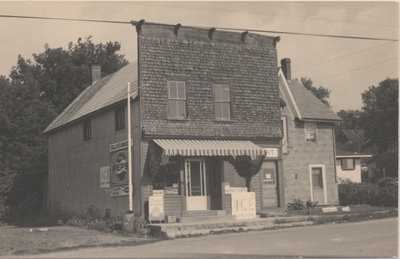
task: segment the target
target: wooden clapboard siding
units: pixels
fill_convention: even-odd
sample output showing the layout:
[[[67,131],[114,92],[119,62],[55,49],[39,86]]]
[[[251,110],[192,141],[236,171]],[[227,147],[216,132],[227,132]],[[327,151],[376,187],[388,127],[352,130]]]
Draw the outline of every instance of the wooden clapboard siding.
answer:
[[[127,139],[127,130],[115,131],[114,116],[114,108],[99,114],[92,116],[92,139],[88,141],[83,141],[83,134],[82,123],[78,122],[68,127],[50,134],[48,138],[49,148],[49,205],[53,207],[58,203],[67,211],[82,215],[88,207],[92,205],[103,215],[106,208],[111,209],[112,214],[116,215],[128,210],[128,196],[115,197],[111,198],[109,193],[104,188],[100,188],[99,172],[101,166],[110,166],[110,158],[109,145],[113,143]]]
[[[178,195],[165,195],[164,198],[164,214],[167,216],[181,216],[182,214],[182,197]]]
[[[251,178],[250,188],[252,192],[255,192],[256,206],[256,211],[257,213],[261,211],[262,202],[261,191],[261,181],[260,172],[259,172]]]

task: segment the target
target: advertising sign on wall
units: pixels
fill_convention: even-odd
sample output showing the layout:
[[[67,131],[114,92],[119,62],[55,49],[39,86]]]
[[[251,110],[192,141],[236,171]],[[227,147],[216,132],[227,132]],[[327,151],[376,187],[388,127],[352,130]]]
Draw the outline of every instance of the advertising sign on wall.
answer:
[[[100,167],[100,188],[110,188],[110,166],[103,166],[105,167]]]
[[[124,195],[129,195],[129,190],[128,186],[129,182],[128,153],[128,141],[121,141],[123,142],[118,142],[110,145],[110,152],[111,157],[110,162],[111,162],[110,169],[110,185],[112,189],[111,192],[111,197],[123,196]]]

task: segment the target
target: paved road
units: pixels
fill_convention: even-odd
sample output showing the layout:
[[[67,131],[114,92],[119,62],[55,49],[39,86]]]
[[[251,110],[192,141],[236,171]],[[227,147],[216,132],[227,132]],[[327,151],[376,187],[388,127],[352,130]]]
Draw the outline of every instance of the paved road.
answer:
[[[388,219],[376,220],[354,223],[333,224],[305,227],[301,227],[275,230],[213,235],[203,237],[168,240],[150,244],[132,247],[92,248],[37,255],[36,258],[85,258],[89,257],[104,258],[121,257],[138,258],[259,258],[294,257],[397,257],[397,249],[398,239],[397,234],[398,226],[397,217]]]

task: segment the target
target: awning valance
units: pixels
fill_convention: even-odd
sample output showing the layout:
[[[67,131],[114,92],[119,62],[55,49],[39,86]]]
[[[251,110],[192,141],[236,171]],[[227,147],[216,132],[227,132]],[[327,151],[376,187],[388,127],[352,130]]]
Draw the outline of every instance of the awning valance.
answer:
[[[163,154],[169,156],[173,156],[177,155],[184,156],[232,156],[247,155],[251,156],[260,155],[267,155],[267,151],[250,141],[241,141],[219,140],[191,140],[169,139],[153,139],[153,141],[163,149]]]

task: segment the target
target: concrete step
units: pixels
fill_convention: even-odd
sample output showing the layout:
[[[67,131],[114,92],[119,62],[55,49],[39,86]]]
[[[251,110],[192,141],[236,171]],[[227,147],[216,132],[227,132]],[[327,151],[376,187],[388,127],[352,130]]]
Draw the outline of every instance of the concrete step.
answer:
[[[208,222],[223,222],[236,219],[235,218],[235,216],[227,215],[221,216],[217,216],[199,216],[181,217],[177,218],[177,222],[182,223],[189,223]]]
[[[188,236],[189,235],[200,235],[229,231],[239,231],[267,229],[282,228],[296,226],[312,225],[313,221],[309,221],[307,217],[280,217],[278,218],[266,218],[244,219],[227,219],[220,221],[213,218],[208,221],[198,222],[186,222],[163,224],[153,224],[149,225],[152,235],[171,238]]]
[[[223,210],[207,210],[203,211],[183,211],[182,214],[183,217],[194,217],[211,216],[222,216],[226,215],[226,212]]]

